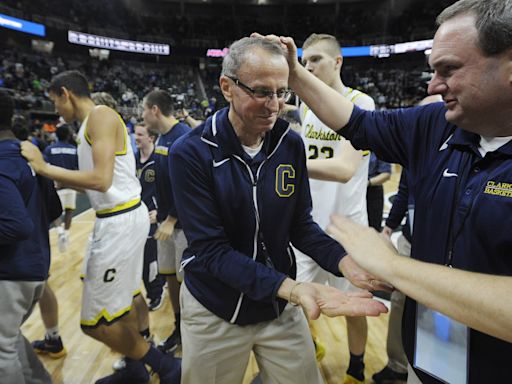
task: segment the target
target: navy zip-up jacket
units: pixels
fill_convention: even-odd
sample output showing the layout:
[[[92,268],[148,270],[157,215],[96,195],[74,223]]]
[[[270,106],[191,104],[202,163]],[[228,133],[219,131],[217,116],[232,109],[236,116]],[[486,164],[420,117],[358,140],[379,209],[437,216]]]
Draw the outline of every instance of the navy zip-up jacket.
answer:
[[[321,267],[341,277],[337,264],[346,253],[339,244],[321,230],[311,217],[311,200],[305,160],[304,145],[299,135],[290,130],[288,123],[279,119],[271,131],[266,134],[262,150],[254,159],[246,154],[228,119],[227,107],[175,143],[170,154],[170,169],[177,209],[189,246],[184,253],[182,264],[185,268],[185,282],[192,295],[215,315],[238,325],[252,324],[277,318],[286,305],[286,301],[276,297],[278,288],[287,276],[294,278],[296,271],[295,257],[289,243],[315,259]]]
[[[159,136],[155,145],[155,152],[156,187],[157,209],[157,220],[159,223],[165,220],[169,214],[178,219],[172,190],[172,185],[169,174],[169,153],[172,145],[178,138],[190,132],[191,128],[187,125],[178,121],[170,131],[165,134]],[[177,221],[174,228],[181,228],[181,224]]]
[[[480,136],[463,130],[447,122],[445,118],[446,109],[441,102],[429,105],[402,110],[379,112],[366,112],[356,107],[347,126],[338,132],[344,136],[358,149],[370,149],[385,161],[402,164],[407,169],[410,192],[415,201],[414,225],[411,256],[415,259],[437,264],[450,265],[456,268],[476,272],[499,275],[512,275],[512,141],[482,158],[478,150]],[[469,384],[509,381],[510,375],[509,369],[512,353],[512,344],[474,330],[470,330],[469,351]],[[411,364],[414,360],[416,302],[408,298],[404,310],[402,333],[405,351]],[[423,383],[439,383],[441,382],[419,370],[415,370]],[[469,296],[473,287],[467,287]],[[495,298],[499,300],[510,300],[510,298]]]
[[[47,280],[50,261],[50,252],[48,228],[49,223],[57,218],[62,212],[60,201],[51,181],[41,177],[37,177],[21,154],[19,140],[1,140],[0,145],[0,280],[39,281]]]

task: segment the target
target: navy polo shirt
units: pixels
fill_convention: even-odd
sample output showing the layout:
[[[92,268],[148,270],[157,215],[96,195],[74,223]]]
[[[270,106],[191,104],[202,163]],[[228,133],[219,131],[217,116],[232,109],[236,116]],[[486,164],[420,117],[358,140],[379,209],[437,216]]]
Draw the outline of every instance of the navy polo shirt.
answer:
[[[367,112],[355,107],[349,122],[339,133],[348,138],[356,149],[371,149],[382,160],[403,165],[408,171],[410,193],[415,199],[414,229],[411,256],[416,259],[470,271],[499,275],[512,275],[512,141],[482,158],[478,150],[480,136],[463,130],[445,120],[446,109],[441,102],[426,106],[400,110],[377,112]],[[508,370],[512,353],[512,344],[470,329],[469,352],[469,383],[498,382],[510,377]],[[403,320],[403,337],[404,347],[410,363],[414,361],[415,325],[416,302],[408,298],[405,306]],[[441,383],[436,379],[416,369],[419,378],[425,383]],[[472,287],[467,287],[470,296]],[[496,298],[507,300],[511,298]]]

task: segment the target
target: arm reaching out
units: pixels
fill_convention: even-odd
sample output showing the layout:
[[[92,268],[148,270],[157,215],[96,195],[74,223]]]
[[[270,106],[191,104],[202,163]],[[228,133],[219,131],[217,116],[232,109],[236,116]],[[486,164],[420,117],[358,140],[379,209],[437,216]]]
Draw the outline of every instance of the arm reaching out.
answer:
[[[341,243],[359,265],[383,280],[388,281],[405,294],[423,304],[475,329],[512,343],[512,328],[509,323],[512,316],[512,277],[469,272],[419,261],[399,256],[395,249],[373,229],[365,227],[340,216],[333,216],[327,231]]]
[[[307,70],[298,62],[297,52],[297,48],[292,37],[287,37],[272,35],[263,36],[254,32],[250,37],[263,37],[272,41],[278,42],[286,53],[289,67],[289,85],[298,96],[303,100],[319,119],[332,129],[336,131],[345,126],[349,121],[354,105],[343,96]]]

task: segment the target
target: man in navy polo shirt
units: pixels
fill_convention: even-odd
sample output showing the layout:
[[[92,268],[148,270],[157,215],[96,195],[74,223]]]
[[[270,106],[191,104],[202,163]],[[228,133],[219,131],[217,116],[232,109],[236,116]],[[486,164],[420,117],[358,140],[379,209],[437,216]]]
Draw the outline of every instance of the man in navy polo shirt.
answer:
[[[498,275],[512,275],[510,220],[512,216],[512,44],[512,0],[461,0],[444,10],[438,18],[439,29],[436,33],[429,62],[435,72],[429,87],[429,93],[442,95],[444,102],[403,110],[369,113],[359,109],[319,81],[298,64],[295,46],[291,38],[268,37],[280,41],[288,50],[291,86],[297,93],[325,123],[349,139],[356,148],[372,150],[385,161],[402,164],[409,172],[410,192],[415,198],[414,232],[412,242],[412,258],[470,271]],[[456,382],[480,383],[510,381],[509,367],[512,344],[472,329],[464,331],[459,324],[408,299],[404,308],[403,329],[404,348],[410,365],[408,381],[420,380],[424,383],[450,382],[452,375],[460,373]],[[425,338],[423,323],[429,317],[436,328],[436,334]],[[435,350],[427,350],[425,342],[443,346],[441,355]],[[449,329],[461,329],[462,337],[454,338]],[[450,363],[446,370],[439,370],[441,358]],[[424,358],[426,354],[435,363],[429,365]],[[457,351],[450,358],[442,354]]]

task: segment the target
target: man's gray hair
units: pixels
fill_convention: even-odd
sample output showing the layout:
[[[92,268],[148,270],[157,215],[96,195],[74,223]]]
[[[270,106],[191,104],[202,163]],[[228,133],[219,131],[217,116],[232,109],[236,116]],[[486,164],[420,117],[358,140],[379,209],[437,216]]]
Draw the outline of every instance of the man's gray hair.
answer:
[[[285,55],[283,50],[279,44],[263,38],[255,37],[245,37],[238,40],[231,44],[228,54],[224,57],[222,65],[222,70],[221,74],[224,75],[236,77],[245,60],[245,56],[255,48],[260,48],[267,52],[275,55],[284,56]]]
[[[451,18],[464,14],[473,14],[475,17],[475,25],[478,35],[477,45],[485,55],[490,56],[502,53],[512,47],[512,0],[460,0],[443,10],[436,21],[439,26]]]

